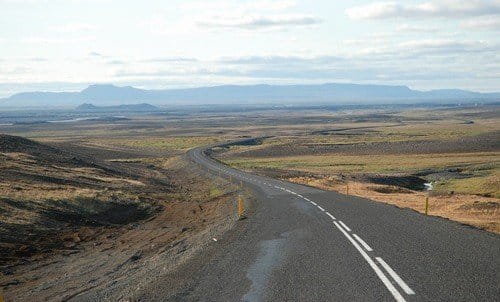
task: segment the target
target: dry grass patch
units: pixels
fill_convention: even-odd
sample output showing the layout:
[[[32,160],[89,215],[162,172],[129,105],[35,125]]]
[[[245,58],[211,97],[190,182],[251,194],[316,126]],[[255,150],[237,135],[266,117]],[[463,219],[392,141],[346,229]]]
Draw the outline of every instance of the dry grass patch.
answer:
[[[439,195],[431,196],[429,202],[429,215],[439,216],[471,225],[493,232],[500,234],[500,202],[498,199],[485,197],[460,194],[454,194],[452,195]],[[424,214],[425,210],[425,198],[428,196],[426,192],[419,192],[408,190],[402,190],[398,187],[363,183],[357,182],[349,182],[349,194],[391,204],[404,208],[410,208]],[[289,179],[290,181],[320,188],[320,189],[336,191],[342,193],[346,193],[347,187],[346,183],[338,181],[333,178],[317,178],[300,177]]]
[[[216,143],[224,140],[224,137],[200,136],[188,136],[184,137],[160,137],[128,138],[112,138],[104,140],[90,140],[86,143],[87,145],[112,148],[129,148],[141,150],[164,150],[181,152],[196,147]]]
[[[347,155],[343,154],[325,155],[313,155],[278,157],[223,159],[228,164],[240,168],[249,170],[266,169],[281,169],[315,173],[331,174],[361,172],[379,173],[400,172],[413,172],[428,169],[441,169],[447,167],[452,167],[485,164],[495,162],[500,162],[500,152],[483,152],[479,153],[461,153],[410,155]]]

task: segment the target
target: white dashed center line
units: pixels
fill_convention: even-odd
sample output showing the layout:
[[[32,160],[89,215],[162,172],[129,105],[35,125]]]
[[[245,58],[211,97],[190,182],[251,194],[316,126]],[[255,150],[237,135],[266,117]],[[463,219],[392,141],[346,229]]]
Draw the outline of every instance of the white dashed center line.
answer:
[[[366,250],[371,252],[372,251],[374,250],[363,240],[357,235],[355,234],[353,234],[353,236]]]
[[[338,220],[329,212],[312,200],[286,188],[249,177],[236,173],[233,171],[222,169],[208,163],[208,167],[212,167],[216,170],[224,172],[228,175],[232,175],[240,178],[249,181],[259,184],[263,184],[272,188],[284,191],[299,197],[315,206],[327,215],[334,221],[332,222],[358,251],[373,270],[378,277],[393,296],[397,302],[405,302],[405,299],[374,260],[366,252],[373,252],[373,250],[361,237],[356,234],[348,234],[353,231],[342,221]],[[376,260],[393,280],[396,285],[396,282],[404,292],[409,295],[415,295],[415,293],[393,269],[380,257],[374,257]],[[195,153],[195,159],[198,159],[196,155]]]
[[[346,224],[341,221],[338,222],[349,232],[352,230],[346,225]]]
[[[388,273],[398,284],[403,290],[406,294],[410,295],[414,295],[415,293],[399,276],[381,257],[376,257],[376,259]]]
[[[325,212],[326,216],[327,215],[334,220],[336,219],[333,215],[328,212]]]

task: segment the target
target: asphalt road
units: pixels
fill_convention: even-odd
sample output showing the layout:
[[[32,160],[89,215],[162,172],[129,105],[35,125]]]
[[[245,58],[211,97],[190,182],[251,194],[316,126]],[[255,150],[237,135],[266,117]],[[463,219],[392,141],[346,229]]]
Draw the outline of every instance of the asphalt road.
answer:
[[[408,209],[403,209],[357,197],[330,192],[250,174],[224,166],[204,155],[204,149],[198,148],[187,153],[193,160],[212,173],[240,182],[253,191],[255,198],[248,212],[248,219],[241,221],[230,231],[187,264],[173,279],[186,283],[172,296],[162,296],[162,290],[155,291],[147,299],[167,301],[500,301],[500,236],[444,219],[420,214]]]

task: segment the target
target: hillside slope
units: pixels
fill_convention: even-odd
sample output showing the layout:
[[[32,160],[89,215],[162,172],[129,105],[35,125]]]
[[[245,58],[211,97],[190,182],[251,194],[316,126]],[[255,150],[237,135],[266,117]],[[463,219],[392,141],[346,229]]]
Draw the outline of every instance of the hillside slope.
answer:
[[[141,191],[148,191],[154,196],[153,192],[161,193],[161,189],[151,188],[151,184],[137,176],[96,162],[89,158],[20,137],[5,135],[0,135],[0,212],[0,264],[15,262],[23,258],[57,249],[72,247],[78,242],[90,238],[96,232],[92,230],[96,227],[121,225],[149,217],[155,210],[155,204],[137,199]]]

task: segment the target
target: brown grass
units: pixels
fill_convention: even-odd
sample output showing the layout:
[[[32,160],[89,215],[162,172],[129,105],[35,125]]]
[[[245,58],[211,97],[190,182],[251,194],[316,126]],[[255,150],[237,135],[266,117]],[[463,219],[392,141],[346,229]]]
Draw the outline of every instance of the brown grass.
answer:
[[[499,199],[479,196],[459,194],[451,195],[437,195],[429,197],[429,215],[444,217],[496,233],[500,234],[500,204]],[[355,182],[348,182],[349,194],[362,197],[381,202],[383,202],[405,208],[410,208],[421,213],[425,213],[425,199],[428,195],[427,192],[419,192],[408,190],[402,190],[398,187]],[[318,178],[298,177],[289,179],[290,181],[315,187],[326,190],[331,190],[346,194],[347,187],[347,183],[341,182],[331,178]]]

